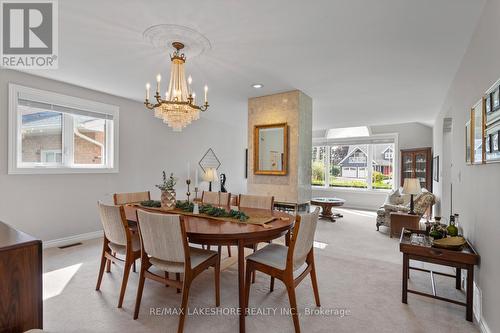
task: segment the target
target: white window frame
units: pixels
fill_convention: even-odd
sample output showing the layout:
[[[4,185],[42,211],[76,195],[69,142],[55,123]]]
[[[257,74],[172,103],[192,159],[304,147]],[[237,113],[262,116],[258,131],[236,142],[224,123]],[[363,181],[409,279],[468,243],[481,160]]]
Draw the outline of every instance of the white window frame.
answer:
[[[369,191],[376,192],[389,192],[400,187],[399,155],[397,158],[393,158],[393,184],[392,189],[373,189],[372,187],[373,153],[372,144],[377,144],[379,140],[390,140],[394,145],[394,151],[399,151],[399,145],[398,141],[399,137],[398,133],[388,133],[386,134],[376,134],[365,137],[342,139],[313,140],[313,147],[319,147],[324,146],[329,147],[337,145],[355,145],[365,143],[369,145],[367,160],[369,162],[367,166],[367,188],[330,187],[329,184],[330,156],[330,149],[326,149],[326,155],[324,175],[325,183],[324,185],[312,185],[312,189],[318,189],[337,192],[365,192]]]
[[[10,83],[9,84],[9,133],[8,156],[8,174],[66,174],[89,173],[119,173],[119,107],[117,106],[65,95]],[[63,161],[63,165],[44,165],[26,164],[22,163],[22,147],[21,124],[22,120],[18,110],[18,99],[19,93],[30,95],[35,97],[37,101],[95,113],[103,114],[112,116],[112,120],[107,120],[106,133],[106,148],[105,155],[106,163],[101,165],[76,165],[72,163],[68,163],[68,157],[73,157],[73,132],[64,129],[70,125],[71,129],[74,125],[73,117],[63,115]],[[70,144],[64,146],[64,142]]]

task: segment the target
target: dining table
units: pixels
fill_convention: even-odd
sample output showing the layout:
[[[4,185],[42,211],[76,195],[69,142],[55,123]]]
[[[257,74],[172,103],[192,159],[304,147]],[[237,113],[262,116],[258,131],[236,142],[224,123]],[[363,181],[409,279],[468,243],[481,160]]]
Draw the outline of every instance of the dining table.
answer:
[[[226,246],[237,246],[238,250],[238,258],[237,262],[238,274],[239,304],[238,308],[239,322],[239,332],[245,332],[245,295],[244,291],[245,285],[245,247],[262,242],[267,242],[280,237],[284,236],[287,244],[290,238],[290,233],[295,221],[295,216],[280,211],[249,208],[241,208],[239,209],[249,216],[268,216],[274,219],[266,224],[253,224],[236,221],[224,221],[205,215],[184,215],[185,224],[187,236],[190,243],[205,245]],[[125,205],[125,212],[126,218],[132,225],[137,222],[137,216],[136,211],[140,209],[157,213],[174,214],[179,213],[174,210],[170,211],[159,210],[135,205]]]

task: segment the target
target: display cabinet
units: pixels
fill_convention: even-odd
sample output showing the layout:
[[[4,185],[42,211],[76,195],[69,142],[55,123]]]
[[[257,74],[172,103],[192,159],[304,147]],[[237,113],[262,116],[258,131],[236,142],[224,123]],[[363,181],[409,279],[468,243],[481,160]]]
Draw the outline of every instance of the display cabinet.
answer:
[[[425,148],[407,149],[401,150],[401,186],[403,186],[405,178],[415,178],[419,179],[421,187],[426,189],[432,193],[432,150],[429,146]]]

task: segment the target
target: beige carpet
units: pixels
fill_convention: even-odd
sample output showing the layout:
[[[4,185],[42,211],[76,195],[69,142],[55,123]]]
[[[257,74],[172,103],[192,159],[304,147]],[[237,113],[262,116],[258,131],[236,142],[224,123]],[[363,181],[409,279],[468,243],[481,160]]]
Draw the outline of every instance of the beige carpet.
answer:
[[[310,279],[306,278],[296,290],[300,314],[302,332],[479,332],[474,324],[465,321],[465,308],[459,306],[409,294],[409,305],[401,304],[401,257],[396,239],[390,239],[385,233],[375,231],[375,212],[343,210],[344,218],[335,223],[321,220],[316,235],[317,246],[327,246],[316,250],[316,260],[323,313],[311,313],[315,308]],[[139,320],[133,321],[132,316],[136,296],[137,274],[131,273],[123,308],[116,308],[121,280],[121,266],[113,264],[112,273],[104,275],[101,292],[94,291],[98,268],[98,262],[102,240],[93,240],[76,247],[64,249],[55,248],[44,251],[44,328],[50,332],[176,332],[179,317],[165,312],[180,305],[180,294],[155,282],[146,281]],[[250,305],[259,313],[247,317],[246,326],[248,332],[293,332],[293,324],[286,312],[288,301],[287,294],[281,283],[277,281],[274,293],[269,293],[269,277],[257,274],[257,282],[251,288]],[[234,315],[205,315],[187,317],[184,332],[238,332],[238,318]],[[189,300],[190,312],[211,310],[214,305],[213,271],[206,271],[194,281]],[[232,266],[221,273],[221,309],[228,313],[238,306],[236,266]],[[465,299],[464,294],[454,289],[454,280],[446,277],[437,277],[437,294]],[[411,271],[411,287],[430,292],[429,274]],[[165,315],[149,314],[156,308]]]

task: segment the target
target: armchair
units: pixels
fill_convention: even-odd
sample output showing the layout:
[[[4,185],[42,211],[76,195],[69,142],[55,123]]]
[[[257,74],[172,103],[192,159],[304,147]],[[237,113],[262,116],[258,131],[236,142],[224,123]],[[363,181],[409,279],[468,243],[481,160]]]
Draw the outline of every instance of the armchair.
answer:
[[[378,231],[380,226],[390,227],[390,216],[391,212],[410,212],[410,196],[400,193],[399,189],[390,194],[382,206],[378,209],[377,214],[376,226]],[[421,195],[420,193],[414,200],[414,209],[417,215],[422,217],[426,212],[436,201],[435,195],[423,188]]]

